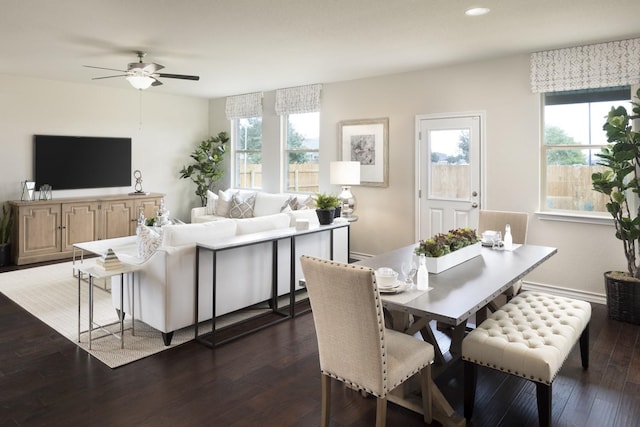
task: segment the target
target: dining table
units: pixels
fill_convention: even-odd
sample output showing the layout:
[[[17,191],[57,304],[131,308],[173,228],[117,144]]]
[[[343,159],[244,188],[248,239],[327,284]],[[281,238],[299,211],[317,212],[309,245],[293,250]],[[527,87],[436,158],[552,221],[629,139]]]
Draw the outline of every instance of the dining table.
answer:
[[[558,252],[556,248],[536,245],[513,245],[512,249],[482,247],[479,255],[437,274],[429,273],[429,289],[419,290],[410,283],[403,284],[396,290],[380,294],[388,326],[411,335],[419,334],[434,346],[435,353],[432,371],[434,379],[461,357],[462,342],[468,328],[480,323],[486,316],[488,305],[516,282]],[[398,272],[406,270],[406,265],[416,261],[415,251],[416,243],[395,250],[358,261],[357,264],[375,269],[386,267]],[[445,426],[463,426],[467,423],[463,417],[455,412],[436,384],[432,382],[434,418]],[[417,412],[422,412],[420,401],[413,398],[404,388],[393,392],[389,397],[390,401]],[[449,347],[445,349],[436,337],[438,328],[445,331],[448,338]]]

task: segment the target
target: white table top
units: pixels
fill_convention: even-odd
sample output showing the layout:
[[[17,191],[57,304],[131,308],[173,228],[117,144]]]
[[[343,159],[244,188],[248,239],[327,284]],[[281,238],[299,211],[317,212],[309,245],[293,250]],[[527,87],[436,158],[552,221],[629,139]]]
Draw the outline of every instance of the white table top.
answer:
[[[438,274],[429,274],[429,285],[432,289],[426,292],[413,291],[407,296],[401,297],[402,294],[381,294],[384,305],[422,316],[426,315],[449,324],[458,325],[507,289],[514,283],[557,252],[555,248],[531,245],[523,245],[511,251],[482,248],[481,255]],[[380,267],[389,267],[401,272],[401,263],[412,259],[413,251],[417,244],[413,244],[408,246],[358,262],[356,263],[376,269]]]
[[[95,278],[101,279],[110,277],[121,274],[125,274],[137,271],[142,267],[140,265],[124,263],[122,261],[121,264],[118,268],[110,269],[105,269],[96,264],[80,263],[73,266],[74,269],[86,274],[90,275]]]

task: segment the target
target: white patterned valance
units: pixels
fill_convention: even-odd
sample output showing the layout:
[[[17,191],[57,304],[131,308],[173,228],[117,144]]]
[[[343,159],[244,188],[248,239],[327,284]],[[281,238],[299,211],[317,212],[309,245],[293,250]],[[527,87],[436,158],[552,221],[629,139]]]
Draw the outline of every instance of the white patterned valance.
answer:
[[[553,92],[615,86],[631,85],[640,83],[640,38],[538,52],[531,54],[531,86],[533,92]]]
[[[281,89],[276,90],[276,101],[275,110],[278,115],[293,114],[316,112],[320,110],[320,100],[321,84],[310,85]]]
[[[226,116],[228,120],[241,118],[262,117],[262,103],[263,93],[261,92],[247,94],[227,97],[226,102]]]

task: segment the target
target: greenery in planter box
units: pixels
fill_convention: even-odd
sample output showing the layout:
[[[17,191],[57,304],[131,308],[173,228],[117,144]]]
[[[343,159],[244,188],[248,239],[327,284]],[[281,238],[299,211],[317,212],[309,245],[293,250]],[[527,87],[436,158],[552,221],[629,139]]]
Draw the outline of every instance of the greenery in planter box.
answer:
[[[420,241],[418,246],[414,250],[415,255],[424,255],[428,257],[439,257],[455,251],[462,248],[476,243],[480,241],[475,230],[470,228],[459,228],[445,233],[441,233],[427,239]]]
[[[217,136],[213,136],[201,142],[194,152],[189,156],[195,161],[191,165],[183,166],[180,172],[180,177],[184,179],[190,178],[197,186],[195,193],[200,197],[202,207],[206,205],[207,197],[207,190],[211,190],[215,183],[223,177],[224,171],[222,164],[226,150],[226,145],[230,139],[226,132],[219,132]]]
[[[636,279],[640,278],[640,268],[636,250],[639,249],[640,233],[640,179],[639,175],[640,159],[640,132],[632,129],[632,120],[640,118],[640,104],[632,101],[632,116],[622,107],[612,108],[607,117],[603,128],[606,133],[609,145],[603,148],[600,154],[596,154],[599,158],[598,164],[607,168],[602,172],[592,173],[592,180],[593,190],[608,196],[609,201],[606,205],[608,211],[614,219],[616,238],[622,241],[628,269],[627,274]],[[635,97],[640,99],[640,88]]]

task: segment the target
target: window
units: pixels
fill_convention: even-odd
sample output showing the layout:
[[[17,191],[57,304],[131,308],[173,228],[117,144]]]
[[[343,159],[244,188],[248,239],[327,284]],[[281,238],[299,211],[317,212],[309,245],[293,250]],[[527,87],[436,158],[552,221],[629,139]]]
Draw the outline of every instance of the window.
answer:
[[[286,131],[284,157],[284,187],[286,192],[319,192],[319,111],[310,113],[290,114],[282,115]]]
[[[602,128],[608,113],[613,106],[624,106],[628,111],[631,107],[629,87],[607,88],[548,93],[544,97],[544,132],[542,150],[543,183],[542,188],[542,210],[551,211],[602,214],[606,213],[607,197],[592,190],[591,177],[593,173],[601,170],[596,154],[607,144],[606,135]]]
[[[235,173],[233,186],[237,188],[249,188],[258,189],[262,188],[262,117],[255,117],[251,118],[242,118],[234,119],[234,134],[235,138],[234,151],[234,169]]]

